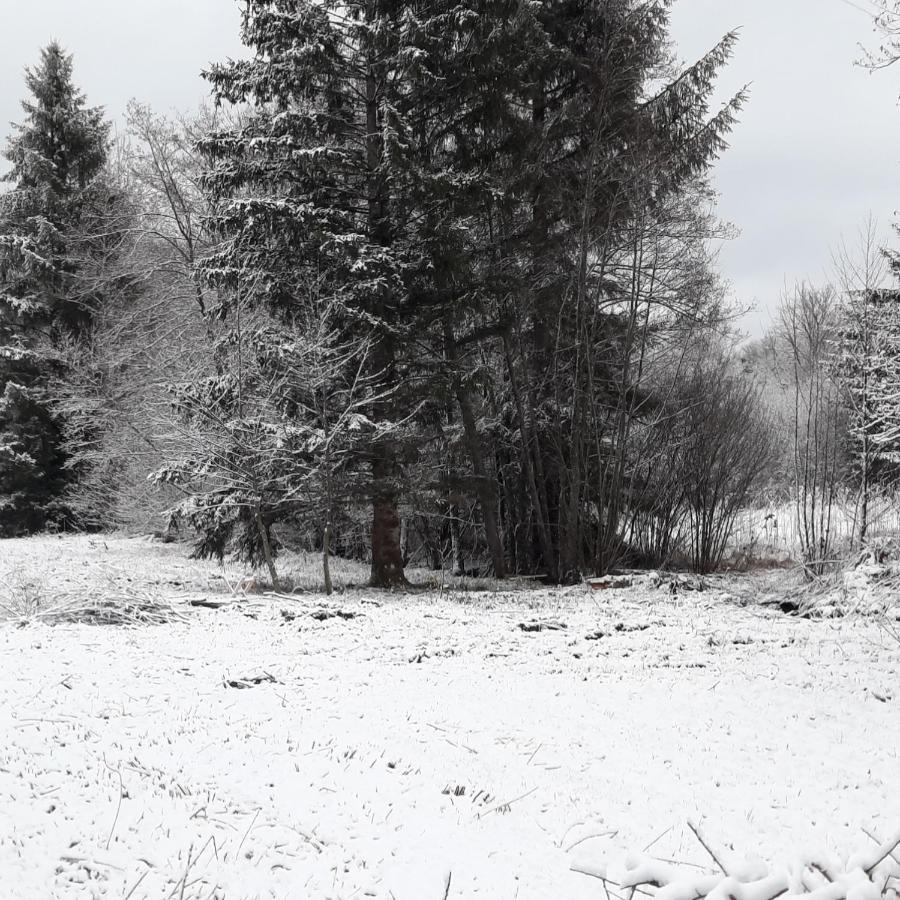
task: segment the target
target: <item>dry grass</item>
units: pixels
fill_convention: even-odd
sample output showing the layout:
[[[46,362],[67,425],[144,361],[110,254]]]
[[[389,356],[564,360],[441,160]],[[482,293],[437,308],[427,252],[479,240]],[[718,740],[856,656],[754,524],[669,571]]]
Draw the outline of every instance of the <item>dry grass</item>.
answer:
[[[43,536],[0,542],[0,621],[23,623],[36,620],[48,623],[78,622],[119,625],[157,624],[185,616],[187,601],[205,598],[225,600],[273,591],[267,572],[239,562],[189,559],[190,546],[117,535]],[[513,579],[500,583],[492,579],[459,576],[423,569],[410,569],[407,574],[415,588],[455,594],[520,591],[534,587],[530,581]],[[321,555],[287,550],[276,559],[279,578],[278,593],[324,594]],[[370,572],[366,563],[334,557],[330,561],[332,579],[336,593],[366,588]]]
[[[27,579],[15,575],[0,586],[0,621],[15,624],[41,622],[47,624],[81,623],[103,625],[133,626],[154,625],[187,618],[175,603],[140,590],[104,589],[64,591],[50,591],[46,584],[33,578]]]

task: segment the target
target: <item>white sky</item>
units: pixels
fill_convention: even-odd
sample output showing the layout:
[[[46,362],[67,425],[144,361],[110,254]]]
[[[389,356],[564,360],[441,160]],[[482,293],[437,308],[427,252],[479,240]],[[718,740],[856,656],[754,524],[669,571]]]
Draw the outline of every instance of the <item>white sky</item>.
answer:
[[[896,101],[900,90],[900,67],[871,74],[853,64],[861,55],[860,43],[872,48],[878,43],[869,18],[847,0],[680,0],[673,11],[672,31],[681,55],[690,60],[700,55],[725,32],[739,26],[741,38],[733,61],[720,80],[726,94],[752,81],[750,99],[715,173],[720,215],[740,228],[741,237],[722,248],[721,266],[742,305],[755,301],[757,309],[743,321],[743,328],[755,334],[767,325],[785,284],[800,280],[822,281],[830,275],[832,249],[845,237],[850,245],[870,212],[879,223],[883,240],[900,246],[900,238],[891,229],[900,200],[900,119]],[[867,0],[853,0],[862,7]]]
[[[721,216],[740,228],[741,236],[722,250],[721,265],[741,305],[756,303],[756,310],[743,321],[748,332],[759,332],[765,325],[785,283],[804,278],[819,282],[828,275],[831,249],[843,236],[851,237],[870,212],[880,221],[885,240],[900,244],[890,227],[900,200],[900,138],[900,67],[871,75],[853,65],[862,44],[876,43],[869,20],[847,0],[678,0],[673,11],[672,33],[682,57],[693,61],[731,28],[742,28],[736,56],[721,80],[723,96],[752,81],[751,99],[716,171]],[[237,4],[229,0],[0,0],[0,141],[8,134],[7,122],[19,120],[23,67],[36,61],[39,47],[56,37],[75,55],[75,77],[92,104],[102,105],[118,120],[132,96],[162,111],[193,108],[207,91],[198,74],[209,62],[240,54]]]

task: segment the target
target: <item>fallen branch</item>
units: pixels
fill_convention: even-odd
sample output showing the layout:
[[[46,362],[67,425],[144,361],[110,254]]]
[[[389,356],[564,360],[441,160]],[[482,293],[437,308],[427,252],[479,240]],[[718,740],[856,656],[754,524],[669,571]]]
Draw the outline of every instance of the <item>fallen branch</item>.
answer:
[[[888,840],[882,841],[866,833],[878,846],[851,856],[843,866],[818,859],[802,860],[788,870],[766,872],[765,867],[727,867],[697,826],[688,821],[688,826],[720,872],[707,874],[685,873],[682,868],[688,863],[672,864],[644,855],[629,859],[619,881],[609,877],[607,866],[581,863],[571,865],[571,871],[601,880],[605,887],[609,884],[646,893],[655,900],[774,900],[785,895],[791,900],[898,900],[898,892],[888,884],[900,881],[900,828]],[[887,859],[891,861],[894,871],[879,868]]]

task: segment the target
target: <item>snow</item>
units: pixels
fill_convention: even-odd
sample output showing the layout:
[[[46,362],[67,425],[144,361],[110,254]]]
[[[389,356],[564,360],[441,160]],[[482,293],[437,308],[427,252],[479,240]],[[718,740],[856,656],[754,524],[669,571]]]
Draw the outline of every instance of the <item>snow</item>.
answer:
[[[632,588],[432,592],[403,596],[351,589],[338,596],[254,597],[216,610],[185,606],[187,620],[139,628],[62,624],[0,625],[0,894],[10,900],[123,897],[250,898],[498,898],[582,900],[606,896],[599,878],[630,850],[646,849],[630,861],[669,881],[665,900],[686,900],[683,863],[696,865],[694,883],[715,867],[685,823],[698,820],[714,844],[786,869],[801,851],[819,847],[846,872],[879,856],[862,827],[887,842],[900,822],[897,788],[900,700],[894,700],[900,649],[873,621],[803,620],[736,603],[720,590],[676,595],[641,579]],[[43,578],[46,589],[65,579],[68,592],[127,577],[173,599],[227,594],[240,575],[184,560],[182,548],[129,540],[42,539],[0,543],[0,585]],[[532,621],[565,622],[566,628],[523,632],[518,624]],[[766,874],[754,860],[731,873],[743,881]],[[762,885],[744,884],[732,896],[760,900]],[[313,618],[323,606],[357,615]],[[860,881],[851,900],[867,900],[870,882]]]

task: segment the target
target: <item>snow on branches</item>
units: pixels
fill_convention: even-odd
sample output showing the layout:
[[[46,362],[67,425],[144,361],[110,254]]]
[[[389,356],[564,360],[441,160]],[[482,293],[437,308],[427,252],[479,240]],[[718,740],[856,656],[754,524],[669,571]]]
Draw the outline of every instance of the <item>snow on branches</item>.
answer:
[[[636,893],[657,900],[810,900],[898,900],[900,893],[900,826],[884,841],[869,835],[873,844],[843,860],[826,854],[798,857],[785,867],[771,867],[757,859],[747,860],[713,849],[696,825],[687,823],[711,859],[717,871],[707,872],[663,861],[643,853],[629,853],[622,868],[611,865],[573,862],[571,870],[602,881],[608,900],[633,900]]]

